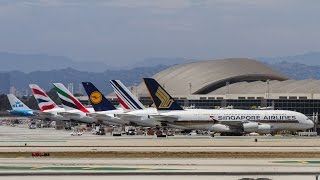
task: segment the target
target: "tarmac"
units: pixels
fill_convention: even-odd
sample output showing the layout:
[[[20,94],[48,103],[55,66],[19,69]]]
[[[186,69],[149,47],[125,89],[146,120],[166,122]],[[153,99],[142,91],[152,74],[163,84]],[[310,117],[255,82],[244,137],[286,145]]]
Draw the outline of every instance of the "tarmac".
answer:
[[[2,125],[0,129],[0,177],[6,177],[6,179],[47,179],[64,179],[69,178],[86,179],[90,176],[94,176],[98,180],[103,178],[122,179],[134,178],[145,179],[161,179],[165,178],[204,179],[239,179],[246,178],[257,179],[261,178],[272,179],[315,179],[320,172],[320,137],[274,136],[217,137],[203,136],[177,136],[165,138],[158,138],[154,136],[131,136],[113,137],[109,135],[103,136],[92,135],[89,131],[80,136],[70,136],[71,131],[48,129],[28,129],[24,124],[14,127]],[[46,152],[51,156],[41,157],[32,157],[33,152]]]

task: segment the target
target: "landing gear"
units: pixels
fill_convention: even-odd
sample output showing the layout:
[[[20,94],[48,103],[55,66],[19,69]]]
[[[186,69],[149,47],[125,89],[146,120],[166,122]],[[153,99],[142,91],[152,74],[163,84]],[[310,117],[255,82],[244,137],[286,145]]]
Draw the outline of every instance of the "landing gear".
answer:
[[[243,134],[244,133],[236,132],[224,132],[219,135],[221,136],[242,136]]]

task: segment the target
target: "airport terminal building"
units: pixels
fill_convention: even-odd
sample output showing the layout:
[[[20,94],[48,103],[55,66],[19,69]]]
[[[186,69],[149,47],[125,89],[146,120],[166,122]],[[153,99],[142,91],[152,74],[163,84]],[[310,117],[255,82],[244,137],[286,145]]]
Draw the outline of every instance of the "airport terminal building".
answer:
[[[209,109],[231,107],[238,109],[254,109],[270,107],[281,110],[291,110],[301,112],[308,116],[315,114],[320,111],[320,80],[292,80],[280,73],[274,70],[267,65],[255,60],[247,59],[234,58],[228,59],[206,61],[177,65],[173,66],[158,73],[153,76],[181,105],[186,107],[203,108]],[[143,82],[135,87],[130,87],[134,95],[135,93],[144,105],[151,106],[152,102]],[[115,94],[111,94],[107,96],[114,104],[118,104]]]

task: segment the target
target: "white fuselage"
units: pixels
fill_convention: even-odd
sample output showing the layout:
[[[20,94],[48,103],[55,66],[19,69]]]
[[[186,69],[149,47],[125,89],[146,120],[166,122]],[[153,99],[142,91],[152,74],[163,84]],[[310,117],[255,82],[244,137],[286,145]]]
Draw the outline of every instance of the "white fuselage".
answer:
[[[189,129],[210,130],[215,130],[214,128],[218,121],[219,125],[223,125],[224,123],[219,122],[228,122],[224,124],[229,124],[233,122],[239,122],[243,124],[250,122],[271,125],[272,131],[279,130],[300,130],[309,129],[313,127],[313,122],[304,115],[300,113],[292,111],[278,110],[247,110],[229,109],[223,110],[189,109],[185,109],[187,110],[182,110],[162,112],[158,113],[161,115],[168,116],[173,116],[177,118],[177,120],[173,122],[173,125],[181,126],[185,127]],[[225,125],[230,126],[223,130],[229,129],[230,132],[242,130],[241,129],[237,130],[233,128],[234,126]]]
[[[124,111],[123,109],[114,109],[116,110],[103,111],[92,113],[94,114],[98,114],[103,115],[105,116],[91,116],[94,118],[99,121],[102,121],[103,125],[104,124],[110,125],[108,124],[117,125],[124,125],[129,124],[129,121],[124,120],[117,117],[117,114],[121,114],[125,112]]]
[[[157,115],[159,114],[156,108],[145,108],[147,109],[136,110],[128,112],[125,114],[136,116],[136,118],[126,118],[122,120],[129,121],[138,125],[149,127],[152,127],[161,126],[161,122],[157,121],[150,117],[150,115]]]

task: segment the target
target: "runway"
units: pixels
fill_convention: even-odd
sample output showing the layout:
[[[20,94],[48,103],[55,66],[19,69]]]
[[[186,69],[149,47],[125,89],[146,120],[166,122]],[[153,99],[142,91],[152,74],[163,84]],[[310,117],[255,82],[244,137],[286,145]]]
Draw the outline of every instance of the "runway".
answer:
[[[316,175],[320,174],[320,142],[318,137],[302,137],[290,136],[286,137],[280,136],[272,137],[268,136],[250,137],[222,137],[196,136],[179,136],[164,138],[157,138],[153,136],[133,136],[113,137],[109,135],[103,136],[92,135],[88,132],[81,136],[70,136],[70,131],[59,131],[52,129],[28,129],[23,126],[14,127],[6,126],[0,126],[0,175],[10,180],[22,178],[27,179],[60,179],[71,178],[84,179],[94,176],[96,180],[104,178],[121,179],[135,178],[144,179],[148,178],[158,179],[162,178],[171,179],[181,178],[188,179],[213,179],[234,179],[249,178],[256,179],[260,178],[273,179],[315,179]],[[32,152],[50,152],[50,157],[32,157]],[[276,155],[281,155],[279,159]],[[257,138],[258,142],[253,141]]]
[[[320,174],[319,167],[320,161],[316,161],[312,159],[299,159],[287,161],[289,159],[199,159],[112,159],[63,159],[41,158],[29,158],[27,159],[0,159],[0,177],[12,178],[17,177],[35,178],[52,177],[59,178],[74,177],[82,179],[86,177],[103,178],[110,177],[118,179],[124,179],[129,177],[142,179],[147,177],[152,178],[166,177],[170,179],[177,178],[185,178],[196,177],[200,179],[217,178],[229,179],[254,178],[287,179],[301,177],[308,179],[315,179],[316,175]]]

